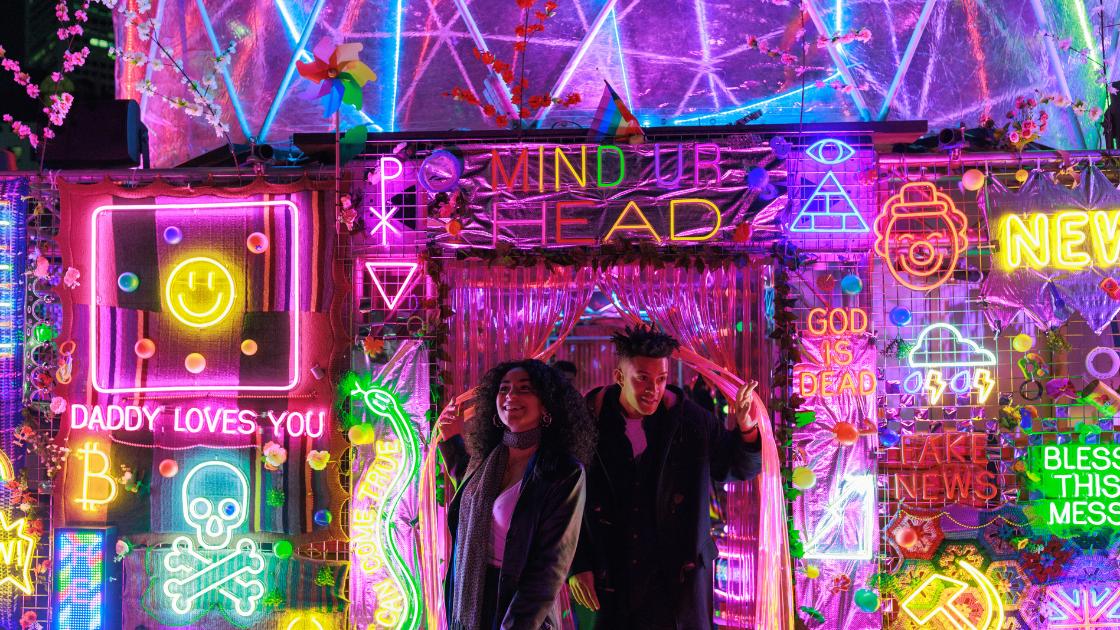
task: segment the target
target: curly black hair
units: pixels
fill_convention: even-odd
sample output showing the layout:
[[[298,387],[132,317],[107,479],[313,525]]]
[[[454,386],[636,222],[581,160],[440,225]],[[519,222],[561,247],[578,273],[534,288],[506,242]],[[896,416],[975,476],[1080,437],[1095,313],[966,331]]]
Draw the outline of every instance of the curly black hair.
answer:
[[[587,466],[594,450],[597,438],[597,429],[585,400],[569,381],[557,370],[538,360],[529,359],[499,364],[484,375],[473,398],[475,425],[465,438],[471,457],[485,457],[501,442],[505,427],[495,420],[497,413],[497,392],[502,379],[509,371],[520,368],[527,372],[533,389],[552,419],[548,427],[543,426],[538,462],[555,461],[568,455]]]
[[[632,328],[628,326],[623,331],[614,333],[611,337],[611,341],[615,348],[615,353],[618,358],[644,357],[655,358],[665,358],[670,356],[674,351],[680,347],[680,343],[672,336],[652,326],[639,325]]]

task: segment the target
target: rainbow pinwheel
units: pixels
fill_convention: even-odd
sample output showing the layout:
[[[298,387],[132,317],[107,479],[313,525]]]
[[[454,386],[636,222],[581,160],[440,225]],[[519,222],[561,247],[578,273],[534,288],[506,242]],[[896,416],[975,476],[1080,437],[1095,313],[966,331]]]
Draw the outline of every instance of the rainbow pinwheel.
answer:
[[[368,82],[376,79],[374,72],[357,57],[363,46],[359,43],[350,43],[340,44],[331,51],[332,42],[325,38],[318,43],[313,50],[314,60],[308,63],[296,62],[297,69],[301,76],[322,85],[316,98],[321,98],[324,106],[324,119],[336,113],[343,102],[360,109],[363,102],[361,87]]]

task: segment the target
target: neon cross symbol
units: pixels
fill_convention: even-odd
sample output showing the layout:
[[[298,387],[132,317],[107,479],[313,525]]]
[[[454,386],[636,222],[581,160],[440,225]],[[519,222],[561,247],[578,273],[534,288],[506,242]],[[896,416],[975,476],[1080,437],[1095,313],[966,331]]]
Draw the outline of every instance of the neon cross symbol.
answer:
[[[924,627],[930,622],[940,616],[958,630],[997,630],[1003,627],[1004,612],[1001,600],[992,582],[973,566],[964,560],[958,560],[958,566],[962,569],[976,582],[984,600],[984,612],[980,624],[972,624],[967,613],[963,613],[954,606],[955,601],[969,589],[968,583],[937,573],[931,575],[916,588],[901,604],[902,610],[920,627]],[[927,607],[914,601],[919,599],[930,600],[938,598],[934,604]],[[953,589],[947,600],[944,596],[944,591]],[[925,613],[920,616],[915,612],[915,608]]]

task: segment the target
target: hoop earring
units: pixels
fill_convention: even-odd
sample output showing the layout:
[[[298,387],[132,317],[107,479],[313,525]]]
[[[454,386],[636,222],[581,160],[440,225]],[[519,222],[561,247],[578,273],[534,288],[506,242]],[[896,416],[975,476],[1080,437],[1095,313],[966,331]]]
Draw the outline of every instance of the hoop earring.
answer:
[[[542,415],[541,420],[541,424],[543,427],[547,427],[551,425],[553,418],[551,414],[546,410]]]
[[[497,414],[492,415],[492,422],[494,426],[498,428],[502,428],[503,426]]]

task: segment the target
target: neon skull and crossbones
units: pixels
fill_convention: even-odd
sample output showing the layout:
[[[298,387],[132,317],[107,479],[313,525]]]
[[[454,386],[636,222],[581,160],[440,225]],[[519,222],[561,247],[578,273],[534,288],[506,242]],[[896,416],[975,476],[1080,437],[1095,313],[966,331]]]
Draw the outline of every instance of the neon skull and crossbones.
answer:
[[[265,568],[265,562],[254,541],[246,537],[239,538],[231,545],[235,529],[245,522],[249,488],[243,473],[228,462],[212,461],[197,466],[189,471],[183,481],[182,492],[185,519],[195,532],[195,541],[185,535],[174,538],[170,552],[162,561],[168,576],[163,582],[162,589],[169,601],[172,610],[179,614],[187,614],[194,609],[205,610],[215,606],[231,606],[238,616],[247,617],[255,612],[264,593],[264,585],[260,578]]]

